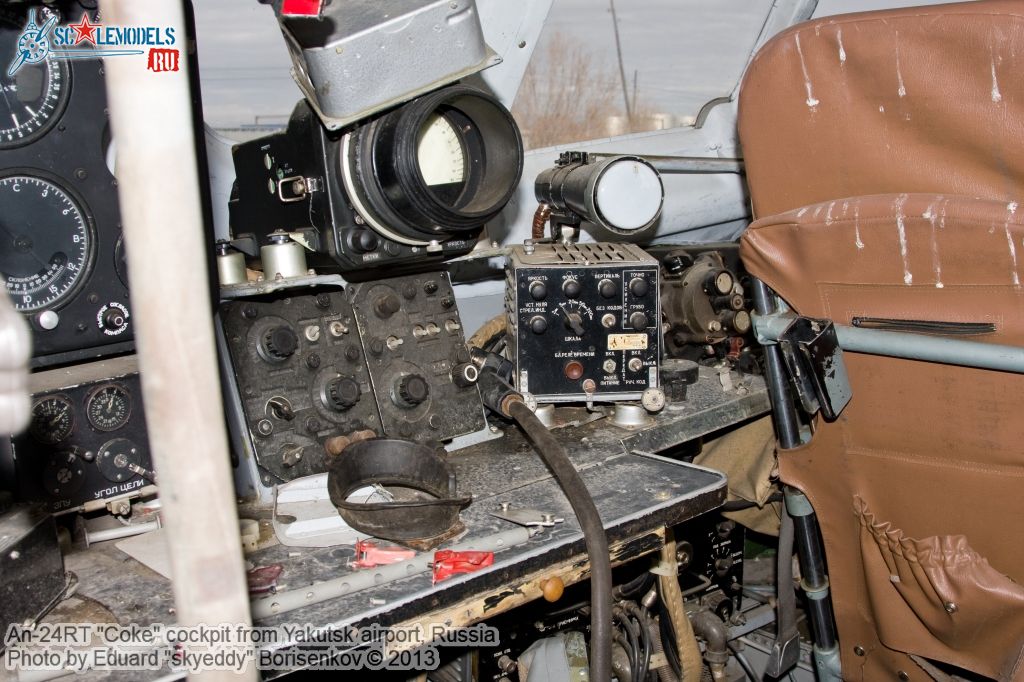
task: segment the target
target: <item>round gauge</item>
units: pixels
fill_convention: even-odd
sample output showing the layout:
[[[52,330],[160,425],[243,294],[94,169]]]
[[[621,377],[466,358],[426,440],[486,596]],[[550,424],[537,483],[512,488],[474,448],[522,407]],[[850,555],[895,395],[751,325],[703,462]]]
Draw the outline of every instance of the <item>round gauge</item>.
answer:
[[[67,299],[83,279],[91,263],[92,237],[90,224],[86,214],[70,193],[49,180],[30,175],[11,175],[0,179],[0,269],[16,309],[25,312],[57,307]]]
[[[73,409],[69,400],[62,396],[49,396],[39,400],[33,405],[32,418],[30,425],[30,434],[38,441],[45,444],[56,444],[68,438],[71,434],[75,422]]]
[[[85,466],[76,447],[69,450],[57,453],[48,461],[43,473],[43,486],[47,494],[59,499],[70,497],[81,488],[85,480]]]
[[[339,158],[341,180],[344,190],[361,219],[383,237],[409,245],[427,245],[432,241],[454,237],[464,238],[498,214],[510,199],[520,179],[523,166],[523,148],[521,134],[509,111],[491,95],[466,85],[452,85],[423,96],[386,113],[343,136]]]
[[[9,18],[0,17],[0,53],[5,59],[25,57],[14,73],[10,74],[11,62],[5,61],[0,73],[0,150],[21,146],[37,139],[46,133],[58,118],[66,102],[68,91],[68,69],[66,63],[57,59],[43,47],[44,40],[40,42]]]
[[[86,414],[90,424],[99,431],[111,431],[121,428],[127,423],[131,413],[131,397],[128,391],[123,386],[111,383],[96,388],[90,395],[87,400]]]

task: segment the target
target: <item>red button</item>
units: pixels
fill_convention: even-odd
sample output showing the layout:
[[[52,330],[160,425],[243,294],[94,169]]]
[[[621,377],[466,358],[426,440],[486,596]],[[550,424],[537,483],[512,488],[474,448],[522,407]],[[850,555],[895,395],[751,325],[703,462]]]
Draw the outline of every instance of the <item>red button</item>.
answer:
[[[576,361],[569,361],[564,368],[564,373],[567,378],[574,381],[580,379],[584,373],[584,368],[580,362]]]

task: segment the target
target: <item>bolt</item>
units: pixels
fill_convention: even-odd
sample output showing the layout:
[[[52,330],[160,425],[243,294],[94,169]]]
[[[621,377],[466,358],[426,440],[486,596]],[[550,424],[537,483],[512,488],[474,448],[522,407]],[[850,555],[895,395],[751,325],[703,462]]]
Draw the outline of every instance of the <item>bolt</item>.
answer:
[[[325,293],[321,293],[316,295],[315,300],[316,305],[321,308],[326,309],[330,307],[331,303],[330,296]]]
[[[952,602],[944,602],[944,608],[947,613],[952,614],[958,612],[958,607],[956,603]]]
[[[258,313],[258,309],[255,305],[250,303],[245,305],[242,310],[242,314],[245,318],[249,319],[253,319],[257,317]]]
[[[319,355],[315,353],[311,353],[306,356],[305,363],[309,369],[316,369],[321,365],[321,360]]]
[[[313,417],[308,417],[305,422],[305,426],[308,431],[312,433],[315,433],[319,431],[321,427],[321,423],[317,418]]]
[[[412,283],[406,283],[402,288],[402,296],[408,300],[411,300],[415,298],[417,293],[416,288]]]
[[[900,670],[897,674],[898,678],[903,682],[907,682],[910,678],[909,674],[904,671]]]
[[[708,330],[711,332],[717,332],[721,331],[722,327],[721,323],[717,320],[711,320],[708,324]]]
[[[274,429],[273,425],[270,421],[266,419],[261,419],[257,424],[256,429],[258,434],[265,437],[271,435]]]
[[[88,175],[87,171],[83,168],[79,168],[74,171],[75,178],[79,180],[85,180]]]
[[[853,651],[857,656],[864,656],[865,654],[865,650],[862,646],[858,645],[854,646]]]
[[[455,304],[454,299],[448,296],[446,296],[441,300],[441,304],[443,308],[448,309],[452,308]]]
[[[428,295],[432,295],[438,291],[438,284],[433,280],[429,280],[423,284],[423,288],[424,292]]]
[[[11,560],[17,560],[19,559],[21,555],[19,551],[18,550],[14,550],[10,552],[9,556]]]
[[[612,374],[616,371],[617,367],[617,363],[611,359],[606,359],[603,364],[603,370],[608,374]]]
[[[509,510],[510,506],[510,502],[502,502],[501,501],[500,506],[502,512],[505,513]]]

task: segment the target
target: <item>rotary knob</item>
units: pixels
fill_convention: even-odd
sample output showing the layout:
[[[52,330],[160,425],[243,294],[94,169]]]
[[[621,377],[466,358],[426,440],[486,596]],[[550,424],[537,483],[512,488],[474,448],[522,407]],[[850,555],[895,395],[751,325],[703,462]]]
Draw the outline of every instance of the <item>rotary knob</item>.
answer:
[[[389,318],[401,309],[401,303],[395,294],[386,294],[376,299],[374,306],[378,317],[385,319]]]
[[[629,325],[635,330],[640,331],[646,329],[648,325],[648,320],[646,315],[641,312],[634,312],[629,317]]]
[[[294,331],[289,327],[283,325],[272,328],[263,335],[262,344],[266,359],[272,362],[284,361],[294,354],[298,345],[298,339]]]
[[[423,377],[417,374],[411,374],[402,377],[397,383],[396,395],[398,404],[403,407],[414,407],[426,401],[429,396],[430,390],[429,385]]]
[[[358,382],[349,377],[338,377],[328,382],[324,391],[325,405],[330,409],[340,412],[348,410],[360,400],[361,392]]]

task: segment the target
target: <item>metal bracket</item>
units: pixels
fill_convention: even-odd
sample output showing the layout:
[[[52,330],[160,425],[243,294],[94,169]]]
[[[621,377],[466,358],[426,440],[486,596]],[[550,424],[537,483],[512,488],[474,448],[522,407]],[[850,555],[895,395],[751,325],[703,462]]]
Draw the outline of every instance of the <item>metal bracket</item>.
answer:
[[[513,509],[509,503],[501,503],[500,511],[496,512],[491,512],[491,515],[525,527],[551,527],[558,523],[564,523],[564,518],[555,516],[554,514],[531,509]]]
[[[786,365],[804,410],[809,414],[815,414],[820,410],[824,419],[834,422],[853,396],[836,330],[831,320],[781,315],[757,316],[758,336],[777,339]],[[777,332],[780,322],[788,323],[781,332]]]

